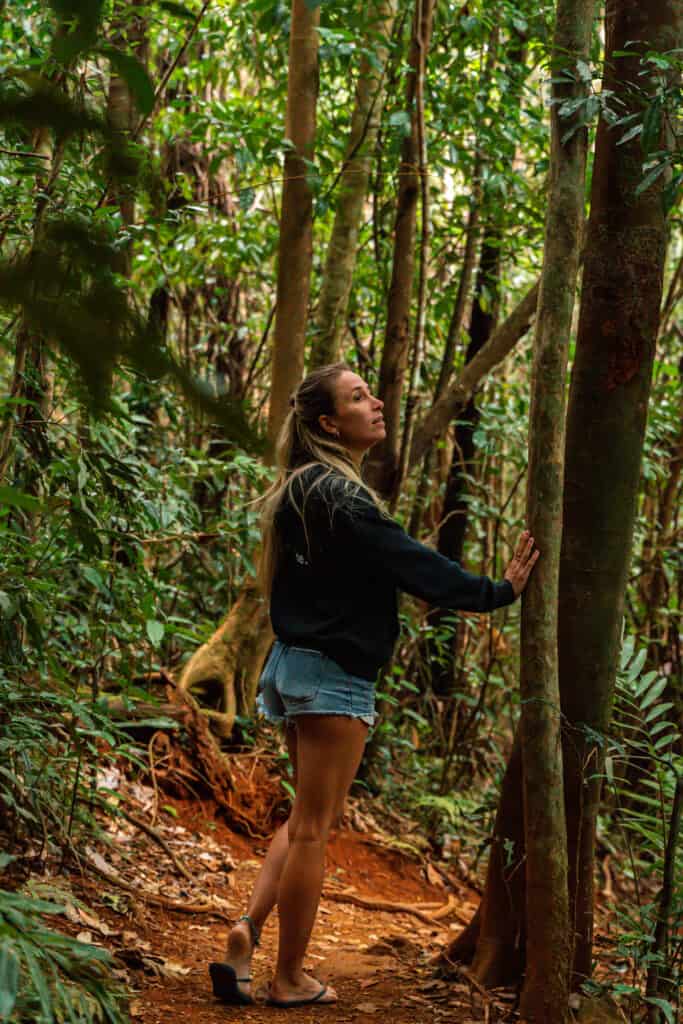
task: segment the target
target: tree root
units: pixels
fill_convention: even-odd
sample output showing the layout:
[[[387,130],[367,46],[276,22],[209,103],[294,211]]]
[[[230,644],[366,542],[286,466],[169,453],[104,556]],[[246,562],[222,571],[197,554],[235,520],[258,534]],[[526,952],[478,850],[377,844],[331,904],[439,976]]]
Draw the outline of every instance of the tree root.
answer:
[[[334,902],[347,903],[366,909],[392,913],[403,913],[411,915],[429,925],[438,924],[440,920],[452,913],[457,914],[455,901],[449,897],[449,901],[431,914],[413,905],[364,897],[343,890],[339,891],[323,889],[323,898]]]

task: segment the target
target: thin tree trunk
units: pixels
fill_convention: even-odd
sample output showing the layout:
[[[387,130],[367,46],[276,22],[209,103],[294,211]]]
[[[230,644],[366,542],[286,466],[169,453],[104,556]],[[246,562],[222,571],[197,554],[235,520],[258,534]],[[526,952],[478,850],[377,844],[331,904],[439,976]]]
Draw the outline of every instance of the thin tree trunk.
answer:
[[[661,195],[665,182],[661,178],[639,196],[635,193],[642,176],[642,153],[638,139],[618,146],[620,133],[599,123],[583,279],[582,302],[569,402],[561,579],[559,647],[563,708],[569,720],[604,734],[609,724],[631,548],[647,408],[660,312],[667,233]],[[600,793],[601,750],[579,729],[565,745],[571,889],[574,897],[574,973],[577,985],[591,974],[595,829]],[[603,85],[627,102],[622,114],[643,110],[633,96],[645,89],[656,91],[655,80],[644,75],[638,56],[647,50],[662,52],[683,46],[683,7],[660,0],[644,5],[634,0],[611,0],[606,11],[606,70]],[[628,40],[640,40],[631,57],[612,58],[613,52],[626,50]],[[591,428],[591,444],[586,445],[586,424]]]
[[[394,492],[399,466],[400,420],[401,404],[410,337],[410,313],[413,287],[416,214],[419,191],[419,157],[417,111],[415,102],[418,72],[421,60],[425,60],[429,49],[435,0],[416,0],[413,23],[406,90],[406,106],[411,118],[411,130],[404,140],[399,167],[399,187],[395,228],[392,274],[388,303],[386,330],[379,377],[378,393],[383,402],[386,433],[385,439],[373,448],[366,464],[366,479],[383,495],[388,497]]]
[[[544,259],[535,332],[530,419],[527,524],[542,554],[523,596],[520,662],[521,721],[526,867],[527,967],[520,1008],[523,1019],[539,1024],[559,1024],[567,1020],[569,987],[569,915],[567,877],[567,841],[564,799],[557,633],[557,617],[562,516],[566,373],[583,225],[587,131],[579,126],[565,143],[561,138],[570,126],[558,116],[560,103],[587,94],[583,81],[561,82],[562,71],[588,59],[593,26],[594,0],[558,0],[551,66],[554,104],[551,110],[550,192],[545,230]]]
[[[312,254],[312,191],[306,177],[306,162],[312,160],[315,133],[318,68],[317,64],[319,7],[311,11],[304,0],[293,0],[291,25],[287,112],[287,136],[295,147],[286,155],[279,242],[276,320],[274,335],[272,390],[267,433],[272,443],[276,439],[287,412],[289,397],[302,377]],[[179,685],[180,690],[199,694],[221,708],[220,713],[212,716],[214,729],[224,736],[230,736],[235,714],[252,710],[258,676],[267,649],[272,639],[266,606],[254,583],[249,580],[227,617],[207,643],[198,649],[184,666]]]
[[[424,110],[424,90],[426,51],[424,40],[420,38],[420,58],[418,63],[416,79],[416,114],[418,153],[418,169],[420,188],[421,229],[417,303],[408,390],[405,407],[403,431],[401,441],[398,470],[391,499],[391,509],[395,509],[404,477],[407,470],[407,460],[412,438],[419,399],[418,388],[418,377],[422,362],[425,342],[428,268],[430,251],[430,221],[427,149]]]
[[[332,231],[328,247],[315,324],[316,330],[309,359],[312,369],[337,360],[347,312],[354,268],[356,262],[358,238],[384,100],[385,86],[385,69],[388,53],[388,44],[393,28],[398,0],[373,0],[364,48],[373,51],[373,59],[364,51],[359,68],[349,144],[339,181],[339,192]]]
[[[302,377],[312,262],[312,228],[313,192],[308,178],[314,154],[318,84],[318,51],[320,7],[311,8],[305,0],[292,0],[286,123],[286,137],[292,144],[285,157],[280,227],[271,395],[268,424],[268,438],[274,444],[287,412],[289,399]]]

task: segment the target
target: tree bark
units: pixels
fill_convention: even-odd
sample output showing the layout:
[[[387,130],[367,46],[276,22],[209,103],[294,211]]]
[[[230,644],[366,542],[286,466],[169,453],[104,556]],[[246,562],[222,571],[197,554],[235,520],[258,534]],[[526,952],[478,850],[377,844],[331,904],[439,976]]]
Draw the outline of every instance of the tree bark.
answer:
[[[558,626],[559,674],[565,729],[563,733],[564,785],[567,826],[570,904],[574,935],[573,986],[591,976],[595,826],[599,800],[600,749],[588,741],[587,728],[604,733],[609,723],[655,343],[657,333],[667,229],[661,201],[662,179],[638,197],[635,193],[642,174],[639,142],[618,145],[620,134],[601,123],[598,129],[577,344],[568,404]],[[516,830],[521,791],[517,758],[513,752],[503,783],[483,902],[468,928],[447,948],[444,963],[473,955],[476,976],[488,986],[511,980],[510,962],[523,966],[518,936],[526,930],[524,907],[524,843]],[[605,89],[612,89],[636,108],[628,83],[649,84],[639,72],[638,56],[609,60],[612,51],[624,49],[627,39],[640,39],[644,49],[662,51],[681,46],[683,11],[661,0],[645,9],[634,0],[612,0],[607,9]],[[501,840],[513,851],[520,868],[507,883],[494,851]],[[591,445],[586,444],[587,424],[591,432]]]
[[[558,0],[551,65],[553,102],[551,116],[550,191],[545,229],[544,258],[535,331],[531,397],[527,507],[527,524],[542,554],[523,596],[522,611],[520,691],[526,866],[527,969],[520,1005],[521,1017],[535,1024],[558,1024],[567,1020],[569,988],[569,928],[567,840],[564,800],[557,631],[560,550],[561,546],[566,373],[583,227],[587,130],[576,126],[569,140],[561,141],[570,126],[559,114],[560,103],[587,95],[580,76],[570,83],[561,80],[562,72],[588,60],[593,24],[594,0]]]
[[[399,187],[395,227],[392,274],[389,292],[385,337],[379,376],[378,394],[384,403],[386,434],[383,441],[374,446],[366,464],[366,476],[370,484],[383,496],[390,497],[394,491],[399,470],[400,422],[401,403],[410,339],[410,316],[413,282],[417,203],[420,190],[418,169],[419,163],[419,148],[417,106],[415,102],[418,71],[421,61],[426,59],[430,43],[435,0],[416,0],[409,59],[410,70],[406,81],[406,108],[410,112],[411,128],[403,143],[399,168]]]
[[[397,0],[373,0],[365,45],[366,51],[373,48],[373,60],[365,51],[360,61],[349,143],[339,182],[339,192],[332,231],[328,245],[315,325],[316,331],[311,349],[310,364],[314,368],[336,361],[339,357],[340,345],[346,319],[353,274],[356,262],[358,238],[384,100],[385,87],[384,79],[390,39],[396,14]]]
[[[286,157],[280,229],[276,319],[273,354],[272,390],[267,433],[272,444],[276,439],[287,412],[289,397],[302,377],[312,254],[312,191],[307,178],[307,164],[313,159],[318,81],[318,42],[319,6],[312,12],[304,0],[292,0],[287,111],[287,138],[294,144]],[[181,690],[197,694],[218,713],[211,716],[214,730],[226,738],[231,734],[236,713],[252,712],[260,668],[272,638],[267,608],[253,581],[249,580],[229,614],[210,639],[192,655],[184,667],[179,684]]]
[[[268,436],[271,444],[275,442],[287,412],[289,399],[302,377],[312,262],[312,229],[313,193],[309,179],[310,167],[314,154],[318,84],[318,51],[320,6],[311,9],[305,0],[292,0],[286,122],[286,137],[292,144],[285,156],[280,226],[271,394],[268,424]]]
[[[618,146],[621,133],[601,123],[598,128],[578,334],[569,401],[561,578],[559,649],[564,713],[577,729],[565,745],[571,891],[574,895],[574,973],[577,984],[591,974],[595,827],[600,795],[601,749],[591,742],[584,727],[604,734],[609,724],[633,531],[647,409],[660,312],[667,233],[661,194],[665,183],[661,177],[645,192],[635,195],[642,176],[642,152],[638,139]],[[644,75],[638,56],[647,50],[661,52],[683,46],[683,8],[666,0],[654,0],[645,6],[634,0],[611,0],[606,11],[606,70],[603,85],[625,101],[624,114],[642,112],[635,88],[656,90],[654,79]],[[632,57],[611,57],[615,51],[625,51],[628,40],[639,40]],[[592,441],[586,445],[586,424]]]

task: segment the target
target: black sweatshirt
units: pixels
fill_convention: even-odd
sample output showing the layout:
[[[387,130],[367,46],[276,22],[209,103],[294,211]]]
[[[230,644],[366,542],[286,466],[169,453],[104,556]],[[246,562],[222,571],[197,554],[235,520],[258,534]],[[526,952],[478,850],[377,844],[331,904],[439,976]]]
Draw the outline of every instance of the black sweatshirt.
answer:
[[[280,552],[271,595],[270,615],[274,633],[284,644],[312,648],[330,657],[350,673],[374,681],[380,668],[389,661],[399,633],[397,590],[405,591],[437,607],[484,612],[512,603],[515,597],[511,584],[467,573],[460,565],[410,537],[397,522],[383,515],[366,491],[333,470],[303,498],[313,482],[328,471],[322,464],[314,464],[293,483],[297,506],[304,508],[305,528],[286,491],[274,521]]]

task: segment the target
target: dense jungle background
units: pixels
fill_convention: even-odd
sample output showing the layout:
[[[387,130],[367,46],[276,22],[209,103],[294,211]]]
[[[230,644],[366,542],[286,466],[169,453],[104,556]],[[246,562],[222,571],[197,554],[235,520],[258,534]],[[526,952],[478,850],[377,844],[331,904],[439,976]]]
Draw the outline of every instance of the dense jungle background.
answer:
[[[682,800],[681,519],[683,317],[682,122],[683,9],[672,1],[518,0],[336,0],[187,0],[0,0],[0,871],[0,1020],[25,1022],[225,1019],[211,999],[205,968],[238,913],[270,829],[286,814],[293,793],[281,738],[253,714],[258,674],[272,639],[265,604],[254,586],[260,496],[272,478],[272,444],[304,370],[343,358],[384,399],[388,439],[369,455],[365,474],[409,532],[474,571],[499,578],[529,517],[545,557],[535,593],[487,618],[401,602],[402,638],[378,686],[381,710],[343,828],[330,846],[330,873],[314,950],[344,996],[330,1020],[495,1021],[625,1020],[672,1024],[679,1019],[683,952],[683,868],[678,848]],[[549,634],[557,650],[554,691],[523,675]],[[545,841],[524,828],[522,806],[534,800],[560,814]],[[552,934],[534,920],[544,887],[563,910]],[[551,722],[550,744],[532,769],[532,741]],[[559,875],[542,867],[561,852]]]

